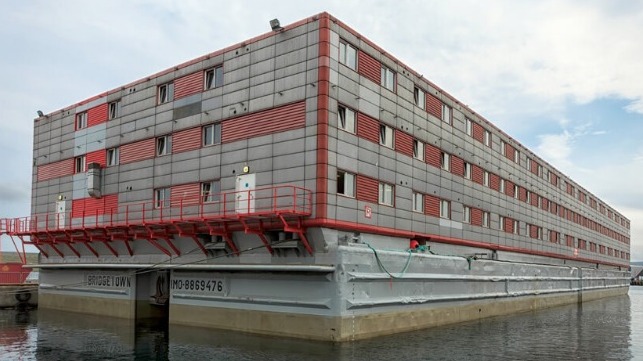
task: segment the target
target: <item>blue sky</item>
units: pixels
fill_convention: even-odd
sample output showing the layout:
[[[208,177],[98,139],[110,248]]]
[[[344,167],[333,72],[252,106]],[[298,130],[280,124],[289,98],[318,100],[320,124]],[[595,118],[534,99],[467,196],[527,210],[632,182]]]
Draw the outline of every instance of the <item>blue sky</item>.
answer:
[[[16,217],[29,215],[33,122],[37,110],[50,112],[204,54],[269,31],[268,20],[278,17],[284,25],[326,10],[477,111],[632,221],[632,259],[643,260],[643,154],[643,41],[643,3],[631,1],[518,1],[368,1],[333,0],[327,1],[267,1],[115,0],[107,2],[34,0],[0,2],[0,154],[0,217]],[[1,249],[10,247],[4,238]]]

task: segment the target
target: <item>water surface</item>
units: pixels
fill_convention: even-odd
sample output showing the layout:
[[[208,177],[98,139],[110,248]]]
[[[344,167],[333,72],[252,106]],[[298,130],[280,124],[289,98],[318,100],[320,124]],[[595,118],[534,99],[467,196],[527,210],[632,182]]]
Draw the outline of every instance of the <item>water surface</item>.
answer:
[[[421,360],[643,360],[643,287],[633,287],[627,296],[587,302],[581,306],[571,305],[509,316],[498,317],[350,343],[336,344],[251,335],[234,332],[175,326],[166,327],[150,323],[134,323],[123,320],[55,311],[42,310],[26,312],[0,309],[0,360],[231,360],[366,360],[370,361]]]

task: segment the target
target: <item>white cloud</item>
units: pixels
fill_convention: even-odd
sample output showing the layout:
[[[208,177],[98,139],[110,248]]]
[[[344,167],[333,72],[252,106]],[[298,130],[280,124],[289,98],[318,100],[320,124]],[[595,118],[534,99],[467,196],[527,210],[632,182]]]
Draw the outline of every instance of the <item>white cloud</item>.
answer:
[[[629,162],[633,153],[605,153],[606,157],[622,160],[622,164],[597,165],[596,175],[575,165],[584,155],[574,151],[583,135],[604,135],[607,130],[593,130],[589,121],[581,120],[586,127],[576,127],[577,121],[562,116],[570,103],[587,103],[604,98],[627,100],[626,111],[643,115],[643,43],[639,38],[643,30],[643,3],[626,1],[568,1],[548,0],[533,2],[506,0],[493,1],[423,2],[403,0],[394,2],[370,1],[366,12],[363,2],[346,0],[261,2],[231,1],[222,6],[216,2],[157,0],[90,2],[79,0],[46,1],[36,0],[27,2],[1,2],[0,7],[0,35],[4,40],[3,55],[0,59],[0,94],[3,104],[0,108],[0,156],[11,171],[0,174],[5,182],[30,185],[31,181],[31,133],[36,110],[52,111],[204,54],[269,31],[268,20],[278,17],[284,25],[326,10],[447,91],[510,134],[541,134],[535,152],[595,193],[620,202],[621,196],[643,205],[643,195],[637,180],[643,177]],[[556,126],[563,130],[556,134],[550,130]],[[29,205],[25,204],[21,211],[29,213]],[[35,21],[34,14],[46,14]],[[526,118],[539,120],[526,123]]]

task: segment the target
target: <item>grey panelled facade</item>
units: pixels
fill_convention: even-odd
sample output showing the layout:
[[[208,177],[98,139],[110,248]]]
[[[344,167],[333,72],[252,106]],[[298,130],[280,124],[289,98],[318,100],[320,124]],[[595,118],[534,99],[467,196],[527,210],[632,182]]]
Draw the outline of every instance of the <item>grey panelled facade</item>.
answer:
[[[344,341],[627,293],[629,250],[629,221],[454,98],[326,12],[169,69],[35,120],[32,217],[7,221],[8,232],[24,237],[42,251],[39,307],[132,318],[167,316],[170,324],[187,324],[314,339]]]

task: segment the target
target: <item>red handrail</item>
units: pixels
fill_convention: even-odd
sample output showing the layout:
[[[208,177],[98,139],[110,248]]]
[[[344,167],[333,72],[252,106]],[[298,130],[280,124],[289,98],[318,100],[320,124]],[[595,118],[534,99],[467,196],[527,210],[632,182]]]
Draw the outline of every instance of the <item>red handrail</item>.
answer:
[[[141,225],[177,221],[220,219],[235,218],[239,215],[250,216],[276,216],[280,214],[289,214],[306,217],[312,213],[312,192],[302,187],[289,185],[271,187],[261,187],[250,190],[226,192],[204,195],[200,193],[182,194],[159,203],[155,200],[137,203],[128,203],[105,210],[98,209],[88,214],[85,210],[57,213],[35,214],[29,217],[10,219],[0,219],[0,233],[12,234],[16,235],[52,231],[82,229],[92,227]],[[242,202],[237,201],[240,196]]]

